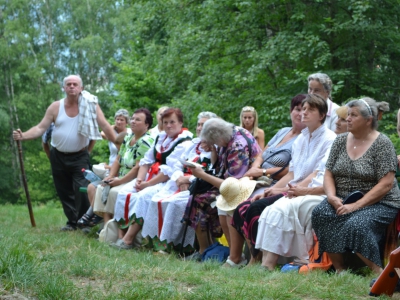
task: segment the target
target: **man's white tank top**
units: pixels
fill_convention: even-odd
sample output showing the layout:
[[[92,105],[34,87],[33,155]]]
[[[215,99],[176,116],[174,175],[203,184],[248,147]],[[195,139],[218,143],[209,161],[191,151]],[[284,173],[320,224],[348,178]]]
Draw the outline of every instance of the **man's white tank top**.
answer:
[[[72,118],[67,115],[65,111],[64,100],[63,98],[60,103],[58,115],[55,121],[55,126],[53,130],[51,143],[52,147],[55,147],[58,151],[65,152],[77,152],[88,146],[89,142],[88,138],[78,133],[79,114]]]

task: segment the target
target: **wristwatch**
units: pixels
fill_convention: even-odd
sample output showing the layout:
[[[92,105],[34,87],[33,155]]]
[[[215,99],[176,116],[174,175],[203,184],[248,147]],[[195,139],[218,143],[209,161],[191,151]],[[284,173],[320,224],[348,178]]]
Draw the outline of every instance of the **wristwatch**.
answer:
[[[264,177],[266,175],[266,171],[268,170],[264,169],[263,169],[262,173]]]

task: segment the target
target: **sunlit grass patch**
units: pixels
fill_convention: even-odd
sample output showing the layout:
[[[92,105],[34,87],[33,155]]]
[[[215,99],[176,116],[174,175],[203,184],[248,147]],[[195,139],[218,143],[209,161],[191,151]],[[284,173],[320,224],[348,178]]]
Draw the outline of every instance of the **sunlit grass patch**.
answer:
[[[242,269],[224,268],[218,263],[211,261],[204,263],[182,261],[176,254],[158,255],[147,249],[131,250],[127,251],[115,249],[106,244],[100,243],[92,236],[79,231],[71,232],[60,232],[59,228],[65,224],[65,218],[60,208],[42,206],[34,208],[37,224],[37,228],[31,228],[26,206],[8,206],[0,208],[0,295],[5,294],[9,295],[15,292],[34,299],[212,299],[365,299],[369,298],[369,281],[374,276],[368,273],[361,276],[349,273],[342,276],[324,272],[313,272],[307,275],[301,275],[294,273],[267,272],[257,265]],[[400,299],[399,294],[395,294],[391,299]]]

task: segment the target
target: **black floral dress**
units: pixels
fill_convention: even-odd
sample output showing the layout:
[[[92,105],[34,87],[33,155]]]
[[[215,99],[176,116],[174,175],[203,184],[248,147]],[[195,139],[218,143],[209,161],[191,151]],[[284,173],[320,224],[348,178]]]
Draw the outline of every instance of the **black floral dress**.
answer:
[[[386,227],[393,221],[400,207],[400,192],[395,178],[392,188],[379,202],[345,215],[337,216],[335,210],[326,199],[313,210],[312,217],[312,225],[320,243],[319,252],[342,253],[349,251],[359,253],[379,266],[382,266],[379,249],[379,243],[384,235]],[[346,149],[347,133],[338,136],[334,142],[325,168],[331,171],[334,177],[337,197],[343,198],[352,191],[357,190],[367,193],[377,184],[380,179],[390,172],[396,172],[397,160],[394,147],[390,140],[381,133],[366,152],[359,158],[353,161],[348,155]]]

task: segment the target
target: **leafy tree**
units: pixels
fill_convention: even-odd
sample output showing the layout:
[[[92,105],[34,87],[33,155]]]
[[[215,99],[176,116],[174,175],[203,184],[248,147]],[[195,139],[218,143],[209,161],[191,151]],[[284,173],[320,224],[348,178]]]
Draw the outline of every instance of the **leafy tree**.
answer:
[[[19,128],[25,131],[40,121],[51,102],[62,97],[62,79],[69,74],[80,74],[88,91],[99,95],[101,104],[106,114],[114,110],[113,105],[117,101],[112,87],[115,62],[119,60],[125,43],[123,39],[129,37],[129,32],[121,33],[116,25],[119,14],[125,10],[125,3],[94,0],[81,1],[17,0],[0,0],[0,54],[1,64],[0,81],[2,85],[0,89],[0,97],[6,101],[0,103],[0,123],[6,125],[0,127],[0,138],[4,155],[0,158],[3,167],[0,173],[4,172],[4,179],[0,184],[0,202],[18,202],[22,189],[19,172],[16,146],[11,137],[11,130]],[[25,165],[32,201],[45,202],[55,197],[52,181],[47,179],[51,174],[49,165],[45,156],[37,155],[41,152],[40,139],[23,143]]]
[[[311,73],[321,71],[330,75],[334,82],[333,99],[339,104],[351,98],[367,95],[390,103],[393,108],[397,107],[398,93],[398,77],[394,75],[398,68],[399,36],[398,27],[399,1],[333,1],[328,3],[323,1],[278,1],[274,0],[254,1],[160,1],[132,1],[133,20],[132,27],[134,39],[120,66],[123,81],[130,84],[117,86],[122,95],[128,95],[132,98],[144,92],[155,104],[158,100],[151,96],[155,89],[149,92],[148,85],[138,91],[127,88],[134,86],[129,80],[136,81],[136,73],[129,75],[124,71],[132,68],[139,71],[163,90],[173,105],[180,106],[193,125],[196,114],[202,110],[212,110],[228,120],[238,124],[239,109],[246,105],[253,105],[259,111],[261,128],[266,128],[269,138],[281,127],[289,124],[288,102],[295,94],[307,92],[307,76]]]

